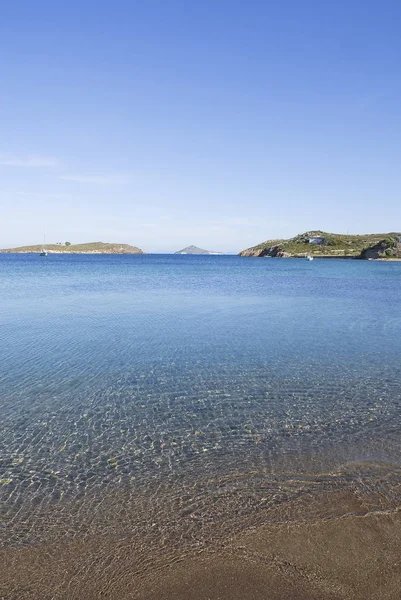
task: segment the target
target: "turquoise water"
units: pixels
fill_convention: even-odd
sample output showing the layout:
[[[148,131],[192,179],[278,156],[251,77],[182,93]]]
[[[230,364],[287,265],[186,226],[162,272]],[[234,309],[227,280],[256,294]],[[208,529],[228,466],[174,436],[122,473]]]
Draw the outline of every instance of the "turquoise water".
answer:
[[[229,474],[237,497],[266,495],[266,481],[274,481],[275,498],[289,472],[304,480],[322,473],[340,473],[372,485],[371,465],[387,465],[394,479],[382,493],[393,497],[399,482],[401,431],[401,263],[324,260],[249,259],[232,256],[94,255],[0,255],[0,324],[1,492],[6,505],[5,543],[25,543],[56,538],[60,535],[84,535],[107,494],[125,514],[133,502],[164,485],[156,500],[159,507],[164,497],[193,504],[196,486],[199,505],[221,493],[223,483]],[[117,527],[110,513],[102,516],[98,527]],[[80,505],[74,517],[65,518],[65,509]],[[207,519],[213,519],[213,509],[208,508]]]

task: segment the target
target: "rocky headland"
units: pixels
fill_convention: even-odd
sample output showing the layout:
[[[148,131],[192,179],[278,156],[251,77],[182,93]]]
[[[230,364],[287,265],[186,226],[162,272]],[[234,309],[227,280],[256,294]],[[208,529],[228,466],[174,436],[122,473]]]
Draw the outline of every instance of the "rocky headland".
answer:
[[[240,252],[239,256],[258,257],[303,258],[308,255],[318,258],[341,258],[377,260],[401,260],[401,233],[354,235],[333,234],[321,231],[309,231],[289,239],[279,239],[269,240]]]

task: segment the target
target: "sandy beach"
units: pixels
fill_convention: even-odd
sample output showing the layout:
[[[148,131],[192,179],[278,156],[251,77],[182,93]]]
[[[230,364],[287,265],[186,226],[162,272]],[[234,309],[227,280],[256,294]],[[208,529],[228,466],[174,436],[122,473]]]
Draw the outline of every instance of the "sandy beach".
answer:
[[[47,600],[54,599],[183,600],[189,598],[196,600],[357,600],[397,600],[401,586],[401,516],[397,494],[388,497],[361,487],[339,486],[333,489],[324,485],[312,495],[308,492],[296,494],[289,500],[265,510],[243,510],[249,499],[238,498],[238,518],[232,505],[226,522],[212,521],[212,507],[204,505],[198,514],[176,515],[175,521],[170,509],[160,512],[158,521],[151,522],[157,515],[145,515],[147,503],[137,504],[131,517],[143,525],[119,535],[122,519],[116,519],[113,527],[105,534],[86,534],[83,540],[69,540],[3,549],[0,597],[9,600],[36,599]],[[102,509],[110,515],[112,499]]]

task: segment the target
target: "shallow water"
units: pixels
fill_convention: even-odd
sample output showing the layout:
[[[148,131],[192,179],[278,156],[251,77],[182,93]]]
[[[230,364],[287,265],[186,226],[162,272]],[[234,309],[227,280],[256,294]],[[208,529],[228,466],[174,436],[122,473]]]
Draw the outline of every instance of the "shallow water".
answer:
[[[1,491],[6,507],[2,536],[7,546],[64,540],[108,532],[118,535],[143,535],[154,527],[160,537],[167,527],[177,532],[177,545],[185,544],[188,522],[196,524],[204,539],[219,527],[228,532],[262,510],[333,487],[370,490],[375,509],[390,509],[399,503],[401,430],[401,263],[324,260],[249,259],[230,256],[121,256],[49,255],[46,259],[33,255],[0,255],[0,323]]]

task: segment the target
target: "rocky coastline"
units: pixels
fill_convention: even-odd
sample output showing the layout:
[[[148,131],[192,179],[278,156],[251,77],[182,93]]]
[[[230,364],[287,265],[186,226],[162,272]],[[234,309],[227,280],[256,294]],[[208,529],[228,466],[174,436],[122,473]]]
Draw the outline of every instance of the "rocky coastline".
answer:
[[[321,231],[310,231],[288,239],[269,240],[256,246],[241,251],[238,256],[249,257],[295,258],[304,258],[309,255],[314,258],[335,259],[384,260],[396,261],[401,260],[401,233],[357,235],[350,235],[334,234]]]

